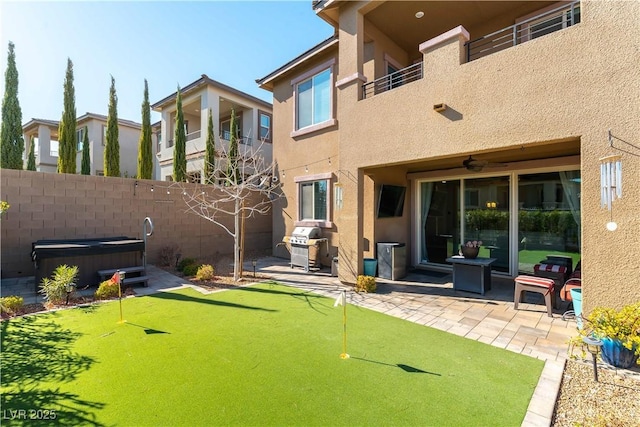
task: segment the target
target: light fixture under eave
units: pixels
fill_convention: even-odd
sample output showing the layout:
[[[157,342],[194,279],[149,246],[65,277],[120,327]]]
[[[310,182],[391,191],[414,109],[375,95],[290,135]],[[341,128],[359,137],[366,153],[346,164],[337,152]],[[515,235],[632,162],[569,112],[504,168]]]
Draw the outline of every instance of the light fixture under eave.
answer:
[[[422,18],[423,16],[424,18],[424,13],[423,11],[419,11],[415,13],[415,17],[418,19]]]

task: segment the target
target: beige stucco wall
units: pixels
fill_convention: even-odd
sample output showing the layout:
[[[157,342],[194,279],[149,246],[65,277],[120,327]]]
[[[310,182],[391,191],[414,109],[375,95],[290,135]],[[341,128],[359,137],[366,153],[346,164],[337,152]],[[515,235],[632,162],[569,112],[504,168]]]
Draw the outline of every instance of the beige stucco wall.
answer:
[[[183,257],[193,257],[206,261],[218,254],[233,254],[233,239],[220,227],[195,215],[186,213],[186,206],[179,191],[171,191],[168,195],[165,183],[149,180],[47,173],[1,169],[1,199],[10,203],[10,209],[1,216],[1,265],[3,278],[34,275],[34,268],[30,255],[32,242],[42,239],[65,239],[122,236],[142,238],[143,219],[148,216],[152,219],[155,230],[153,235],[148,238],[147,249],[149,263],[157,263],[160,249],[174,244],[179,246]],[[271,213],[263,216],[258,216],[245,220],[246,251],[269,249],[271,242]],[[195,187],[191,184],[183,184],[188,193]],[[225,225],[232,225],[234,220],[230,219]]]
[[[274,255],[289,258],[287,250],[282,246],[275,246],[282,241],[283,236],[290,235],[294,228],[299,222],[297,186],[295,179],[301,177],[329,173],[333,175],[329,191],[331,198],[333,194],[333,183],[352,180],[355,178],[340,172],[338,153],[338,132],[340,124],[311,134],[294,137],[290,136],[294,125],[294,111],[295,105],[293,97],[294,88],[291,83],[291,74],[279,80],[273,91],[274,140],[273,155],[277,163],[279,176],[283,191],[288,197],[276,201],[274,205],[273,236]],[[322,249],[320,258],[323,265],[330,265],[331,258],[337,255],[338,247],[338,229],[335,224],[322,229],[323,237],[329,238],[329,250]],[[332,50],[319,56],[310,63],[295,71],[297,75],[304,74],[316,66],[336,57],[336,51]],[[333,211],[334,222],[341,215],[341,211]]]
[[[640,55],[637,48],[640,37],[640,2],[586,2],[582,4],[582,23],[469,63],[460,63],[464,40],[454,38],[424,53],[425,78],[364,100],[359,100],[361,87],[357,80],[337,89],[339,164],[340,174],[358,178],[344,183],[344,209],[335,217],[336,229],[340,234],[340,279],[354,282],[354,272],[362,272],[362,258],[368,255],[365,241],[387,240],[390,228],[395,233],[409,233],[410,221],[406,205],[403,219],[373,220],[375,185],[405,180],[407,169],[416,162],[509,149],[531,150],[542,144],[555,143],[547,146],[550,152],[567,141],[580,141],[579,158],[582,180],[581,204],[582,218],[583,298],[586,312],[596,305],[618,306],[640,300],[640,287],[636,286],[640,271],[640,259],[628,248],[640,245],[640,187],[634,184],[640,176],[640,149],[633,148],[635,155],[619,152],[609,147],[607,131],[636,146],[640,146]],[[356,4],[349,2],[341,9],[338,80],[375,69],[369,65],[364,67],[353,58],[363,57],[362,20]],[[600,158],[613,153],[623,154],[623,198],[614,202],[613,216],[619,227],[616,232],[607,232],[605,228],[611,213],[600,208]],[[330,145],[326,134],[309,136],[304,142],[314,146],[314,151],[283,154],[275,144],[280,169],[319,157],[316,149]],[[279,136],[286,134],[282,120],[292,122],[291,95],[284,90],[290,73],[277,84],[274,93]],[[288,198],[285,211],[295,210],[293,187],[287,182]],[[364,177],[371,170],[379,171],[382,165],[388,165],[384,176],[372,176],[373,186]],[[445,102],[449,107],[446,113],[435,113],[433,105]],[[274,240],[279,231],[291,225],[274,227]],[[286,150],[295,149],[295,145],[287,140]],[[456,171],[464,176],[475,176],[467,171]],[[301,68],[293,75],[304,73]]]

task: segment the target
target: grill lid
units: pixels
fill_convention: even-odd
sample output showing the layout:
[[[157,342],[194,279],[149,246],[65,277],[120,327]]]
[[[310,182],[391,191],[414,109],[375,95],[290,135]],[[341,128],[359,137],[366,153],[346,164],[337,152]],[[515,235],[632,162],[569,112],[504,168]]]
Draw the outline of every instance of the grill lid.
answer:
[[[293,231],[289,239],[290,243],[297,244],[308,244],[311,239],[315,239],[320,238],[321,232],[320,227],[296,227]]]

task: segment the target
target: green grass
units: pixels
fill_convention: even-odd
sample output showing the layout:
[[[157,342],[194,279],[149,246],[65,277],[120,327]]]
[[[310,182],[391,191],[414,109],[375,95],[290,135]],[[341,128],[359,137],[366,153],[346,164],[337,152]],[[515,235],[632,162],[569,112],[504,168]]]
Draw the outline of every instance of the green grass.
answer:
[[[348,360],[339,359],[342,348],[342,307],[334,308],[332,300],[302,291],[274,284],[261,285],[203,296],[191,289],[123,300],[125,323],[119,323],[119,304],[115,302],[22,318],[2,323],[2,395],[3,425],[35,425],[30,421],[10,420],[11,410],[54,410],[58,419],[38,425],[198,426],[203,425],[321,425],[391,425],[406,426],[521,425],[544,362],[351,305],[348,306]]]

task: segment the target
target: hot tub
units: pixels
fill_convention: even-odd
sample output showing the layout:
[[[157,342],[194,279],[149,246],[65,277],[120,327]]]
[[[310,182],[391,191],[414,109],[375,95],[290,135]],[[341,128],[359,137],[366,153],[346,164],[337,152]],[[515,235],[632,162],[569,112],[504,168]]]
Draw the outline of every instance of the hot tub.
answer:
[[[70,266],[78,266],[79,271],[77,283],[79,287],[98,285],[99,280],[97,270],[112,269],[141,266],[145,247],[144,240],[122,236],[88,239],[52,240],[40,240],[32,243],[32,257],[35,267],[35,276],[36,288],[38,288],[42,279],[51,276],[56,267],[63,264]]]

